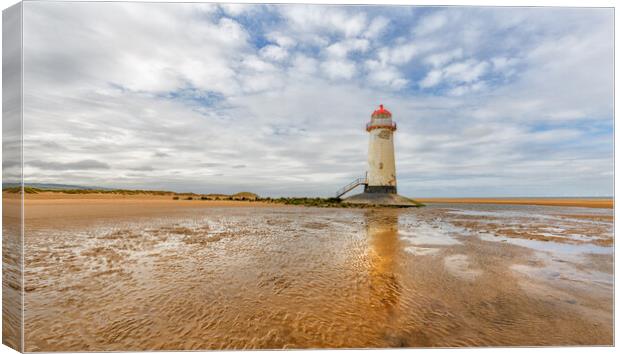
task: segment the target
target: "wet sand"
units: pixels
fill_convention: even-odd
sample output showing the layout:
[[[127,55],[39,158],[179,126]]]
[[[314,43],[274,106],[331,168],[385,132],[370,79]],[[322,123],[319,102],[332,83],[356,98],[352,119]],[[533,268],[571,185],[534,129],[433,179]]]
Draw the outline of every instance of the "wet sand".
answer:
[[[25,283],[25,351],[179,350],[188,349],[413,347],[613,345],[613,222],[611,209],[548,206],[437,204],[417,209],[339,209],[296,207],[250,202],[223,202],[128,199],[49,200],[26,197]]]
[[[520,205],[532,205],[555,206],[577,207],[596,208],[613,208],[613,199],[609,198],[422,198],[416,200],[423,203],[448,203],[479,204],[497,204]]]
[[[22,335],[22,271],[22,264],[21,213],[21,195],[17,194],[9,194],[3,196],[2,204],[3,208],[2,263],[2,343],[16,350],[21,351]]]

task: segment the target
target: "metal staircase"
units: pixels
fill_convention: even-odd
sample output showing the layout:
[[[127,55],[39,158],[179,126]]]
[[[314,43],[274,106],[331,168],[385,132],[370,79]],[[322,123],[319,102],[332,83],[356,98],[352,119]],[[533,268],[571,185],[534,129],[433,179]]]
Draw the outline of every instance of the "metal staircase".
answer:
[[[339,198],[353,189],[360,185],[367,185],[367,179],[368,178],[364,177],[362,178],[358,178],[352,182],[338,190],[336,193],[336,198]]]

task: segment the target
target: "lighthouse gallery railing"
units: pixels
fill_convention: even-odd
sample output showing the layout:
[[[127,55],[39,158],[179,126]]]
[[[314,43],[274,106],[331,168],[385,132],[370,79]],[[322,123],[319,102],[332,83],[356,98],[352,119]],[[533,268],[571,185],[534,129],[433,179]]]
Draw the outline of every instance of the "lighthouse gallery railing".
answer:
[[[358,178],[352,182],[338,190],[336,193],[336,198],[339,198],[343,195],[360,185],[367,185],[367,179],[368,178],[364,177],[362,178]]]
[[[396,123],[391,121],[391,119],[376,119],[366,124],[366,131],[370,131],[376,129],[384,128],[393,131],[397,130],[397,125]]]

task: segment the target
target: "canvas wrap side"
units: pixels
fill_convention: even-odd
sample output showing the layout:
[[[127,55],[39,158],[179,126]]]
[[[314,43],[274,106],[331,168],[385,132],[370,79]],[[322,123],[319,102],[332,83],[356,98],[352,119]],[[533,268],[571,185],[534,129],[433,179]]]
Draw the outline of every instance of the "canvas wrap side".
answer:
[[[4,344],[16,350],[23,352],[23,192],[23,87],[22,12],[22,2],[3,11],[2,18],[2,88],[2,172],[3,193],[2,204],[2,239],[3,243],[2,252],[2,336]],[[11,194],[3,190],[8,187],[12,187]]]

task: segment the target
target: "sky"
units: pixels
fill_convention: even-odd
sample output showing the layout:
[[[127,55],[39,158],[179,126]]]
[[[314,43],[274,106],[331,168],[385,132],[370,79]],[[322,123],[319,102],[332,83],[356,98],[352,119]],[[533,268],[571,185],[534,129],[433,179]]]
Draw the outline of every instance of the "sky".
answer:
[[[222,193],[251,191],[263,196],[332,196],[338,188],[363,175],[367,168],[368,135],[364,128],[379,103],[388,107],[398,125],[395,137],[398,194],[414,197],[613,196],[613,8],[548,8],[288,5],[246,5],[163,3],[93,3],[25,2],[24,9],[24,174],[26,183],[57,183],[107,187]]]

